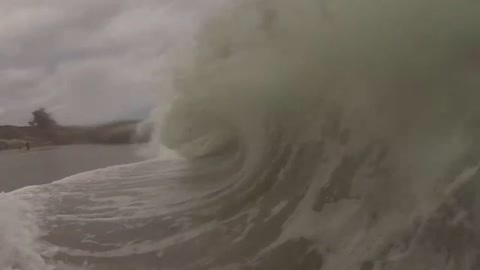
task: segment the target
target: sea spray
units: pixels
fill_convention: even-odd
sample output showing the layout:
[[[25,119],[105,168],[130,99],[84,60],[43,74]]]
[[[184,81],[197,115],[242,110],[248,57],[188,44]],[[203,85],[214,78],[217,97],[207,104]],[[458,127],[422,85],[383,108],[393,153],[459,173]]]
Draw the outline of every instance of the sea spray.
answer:
[[[38,222],[31,213],[31,208],[28,203],[16,198],[12,195],[2,193],[0,196],[0,268],[7,270],[52,270],[56,268],[46,263],[44,256],[50,256],[49,251],[40,240],[42,232],[38,226]]]

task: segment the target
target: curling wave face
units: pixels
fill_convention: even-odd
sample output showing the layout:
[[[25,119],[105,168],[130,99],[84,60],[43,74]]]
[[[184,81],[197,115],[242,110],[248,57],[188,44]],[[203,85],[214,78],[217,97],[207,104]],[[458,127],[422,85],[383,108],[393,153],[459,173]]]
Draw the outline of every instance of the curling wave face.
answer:
[[[188,159],[153,161],[111,168],[76,176],[50,185],[35,188],[48,233],[43,239],[59,249],[52,261],[78,265],[85,262],[92,269],[356,269],[366,270],[381,269],[476,269],[480,267],[478,232],[480,213],[478,207],[479,120],[480,76],[480,4],[469,0],[430,0],[378,1],[246,0],[228,6],[212,16],[198,33],[194,56],[191,61],[175,67],[175,99],[169,112],[158,120],[158,135],[163,144]],[[24,197],[32,189],[17,192]]]

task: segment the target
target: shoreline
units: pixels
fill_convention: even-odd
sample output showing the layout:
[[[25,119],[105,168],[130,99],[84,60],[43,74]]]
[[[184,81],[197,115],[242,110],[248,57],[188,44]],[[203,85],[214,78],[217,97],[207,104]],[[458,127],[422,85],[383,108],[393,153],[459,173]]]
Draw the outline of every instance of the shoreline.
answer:
[[[22,188],[47,184],[63,179],[70,176],[85,172],[112,166],[128,164],[145,160],[129,145],[95,145],[83,144],[81,145],[71,145],[39,147],[29,151],[25,150],[12,150],[8,153],[4,151],[0,152],[0,192],[11,192]]]
[[[0,151],[18,150],[27,148],[27,142],[31,148],[35,148],[49,146],[56,146],[92,144],[97,145],[124,145],[148,142],[150,139],[150,132],[146,132],[139,135],[137,131],[137,127],[140,121],[123,121],[95,126],[58,126],[50,128],[41,128],[29,126],[0,126]]]

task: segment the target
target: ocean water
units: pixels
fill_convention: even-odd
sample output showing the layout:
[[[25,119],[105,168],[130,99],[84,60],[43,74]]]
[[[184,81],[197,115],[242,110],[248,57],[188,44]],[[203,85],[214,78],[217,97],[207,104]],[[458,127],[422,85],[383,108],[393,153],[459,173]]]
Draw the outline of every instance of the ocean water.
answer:
[[[212,12],[197,31],[193,48],[184,48],[171,66],[173,99],[167,109],[161,107],[149,120],[156,128],[149,152],[158,152],[159,158],[81,173],[47,185],[26,188],[2,195],[0,202],[0,264],[5,269],[39,270],[52,269],[271,270],[431,270],[480,270],[479,146],[480,91],[480,2],[468,0],[346,0],[324,1],[302,0],[245,0],[227,3]],[[176,153],[165,155],[164,147]]]

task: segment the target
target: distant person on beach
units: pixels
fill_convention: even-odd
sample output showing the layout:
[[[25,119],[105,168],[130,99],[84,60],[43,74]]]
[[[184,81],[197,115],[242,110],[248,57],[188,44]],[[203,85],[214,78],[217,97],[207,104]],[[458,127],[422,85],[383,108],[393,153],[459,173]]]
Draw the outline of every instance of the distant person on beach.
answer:
[[[26,142],[26,149],[29,150],[30,150],[30,146],[29,142]]]

